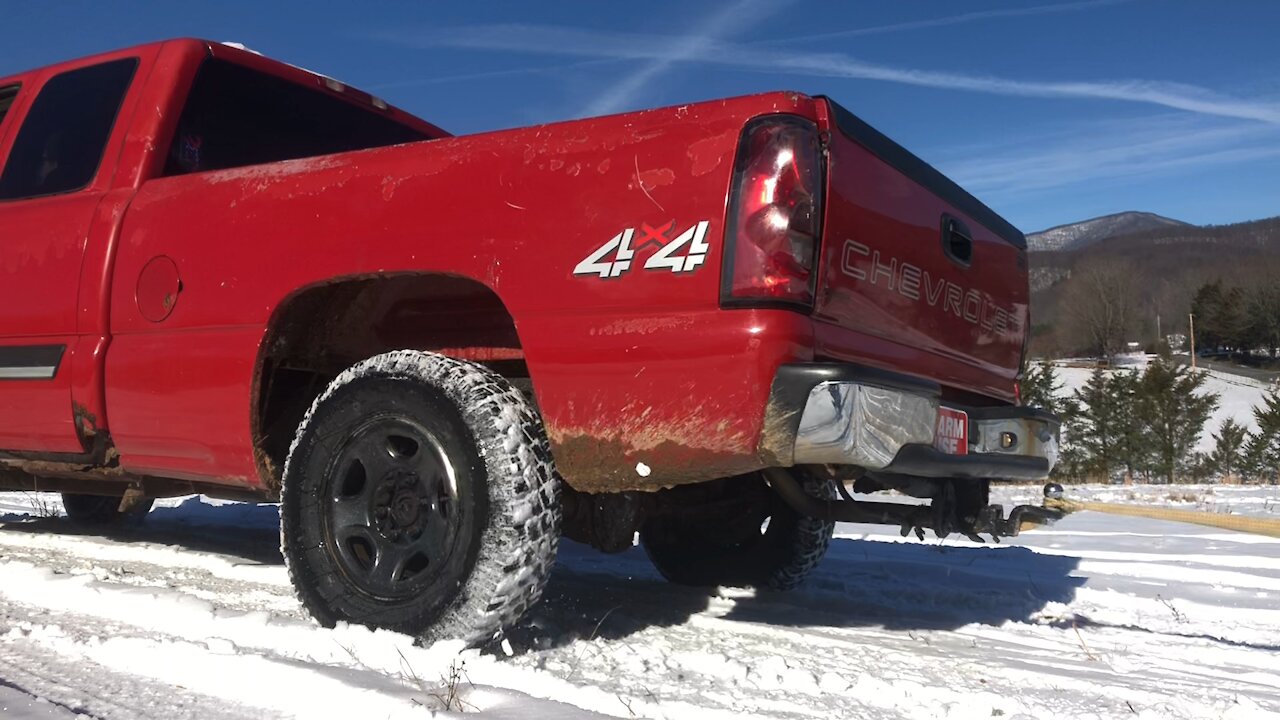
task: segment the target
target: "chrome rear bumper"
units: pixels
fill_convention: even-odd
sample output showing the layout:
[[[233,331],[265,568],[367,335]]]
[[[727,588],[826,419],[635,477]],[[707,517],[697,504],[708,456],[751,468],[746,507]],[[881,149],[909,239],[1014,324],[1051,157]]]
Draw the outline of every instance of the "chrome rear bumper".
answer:
[[[968,445],[964,454],[946,454],[933,447],[941,403],[939,387],[928,382],[858,366],[836,364],[784,365],[775,381],[763,449],[785,465],[802,464],[854,465],[869,470],[925,477],[976,477],[1037,480],[1046,478],[1057,460],[1059,420],[1042,410],[1014,406],[969,407],[948,403],[944,406],[968,413]]]
[[[932,443],[938,410],[938,398],[853,382],[824,382],[811,389],[802,412],[794,447],[794,461],[799,464],[849,464],[879,470],[890,464],[904,445],[914,443]]]

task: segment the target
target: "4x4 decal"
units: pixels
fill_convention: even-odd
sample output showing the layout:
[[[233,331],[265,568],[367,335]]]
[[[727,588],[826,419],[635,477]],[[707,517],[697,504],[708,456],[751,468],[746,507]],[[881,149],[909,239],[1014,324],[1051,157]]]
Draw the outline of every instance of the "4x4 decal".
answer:
[[[668,270],[674,273],[691,273],[704,263],[709,250],[706,240],[709,221],[701,221],[672,238],[677,223],[673,220],[663,226],[656,228],[642,222],[638,234],[635,228],[624,229],[595,250],[575,266],[573,274],[579,276],[594,275],[604,279],[615,278],[630,270],[637,250],[652,245],[659,249],[644,262],[643,270]]]

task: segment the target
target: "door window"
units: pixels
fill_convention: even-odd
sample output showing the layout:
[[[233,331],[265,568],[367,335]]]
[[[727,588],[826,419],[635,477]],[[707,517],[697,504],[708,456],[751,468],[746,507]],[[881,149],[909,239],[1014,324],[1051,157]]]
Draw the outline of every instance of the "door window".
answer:
[[[127,58],[65,72],[50,79],[35,98],[18,133],[0,179],[0,200],[21,199],[70,192],[86,187],[95,177],[125,94],[138,64],[137,58]],[[8,107],[0,99],[0,115]]]

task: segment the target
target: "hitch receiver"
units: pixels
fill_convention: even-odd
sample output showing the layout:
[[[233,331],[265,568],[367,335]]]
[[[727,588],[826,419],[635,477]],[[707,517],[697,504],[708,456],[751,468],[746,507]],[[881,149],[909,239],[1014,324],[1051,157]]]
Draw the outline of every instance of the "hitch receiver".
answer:
[[[989,505],[979,511],[976,517],[958,517],[954,493],[944,493],[934,498],[929,505],[921,505],[849,500],[830,500],[814,498],[804,492],[799,483],[785,470],[766,469],[764,473],[770,484],[784,501],[799,513],[829,521],[895,525],[900,526],[903,537],[913,532],[923,541],[925,529],[932,530],[938,538],[944,538],[956,531],[977,542],[984,542],[982,535],[990,535],[997,543],[1000,537],[1016,537],[1024,530],[1053,523],[1064,516],[1062,512],[1042,506],[1022,505],[1013,508],[1006,518],[1002,505]],[[1050,485],[1045,488],[1046,497],[1052,497],[1050,488],[1056,488],[1060,497],[1061,486]]]

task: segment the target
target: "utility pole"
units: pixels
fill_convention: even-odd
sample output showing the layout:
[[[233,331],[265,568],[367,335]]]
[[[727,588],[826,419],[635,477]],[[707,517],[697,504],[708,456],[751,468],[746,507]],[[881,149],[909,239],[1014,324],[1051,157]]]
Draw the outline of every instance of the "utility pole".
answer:
[[[1194,315],[1189,312],[1189,329],[1190,349],[1191,367],[1194,371],[1196,368],[1196,355],[1195,346],[1194,323]]]
[[[1160,313],[1157,312],[1156,316],[1157,334],[1157,345],[1163,342],[1163,337],[1161,329],[1161,318]]]

